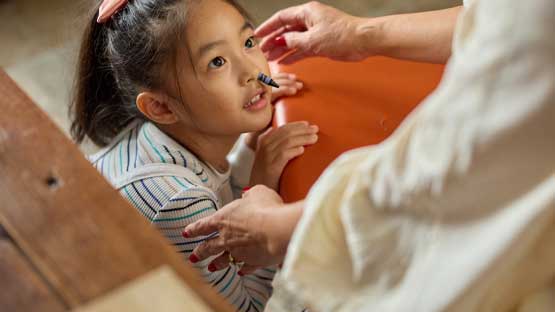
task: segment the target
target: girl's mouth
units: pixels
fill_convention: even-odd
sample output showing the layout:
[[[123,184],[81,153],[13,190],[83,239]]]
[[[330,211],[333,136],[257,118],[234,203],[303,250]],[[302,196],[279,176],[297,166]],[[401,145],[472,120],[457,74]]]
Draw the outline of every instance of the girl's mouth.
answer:
[[[263,108],[267,105],[267,101],[264,96],[267,92],[258,92],[254,97],[250,99],[248,103],[247,103],[242,107],[244,108],[251,111],[255,111]]]

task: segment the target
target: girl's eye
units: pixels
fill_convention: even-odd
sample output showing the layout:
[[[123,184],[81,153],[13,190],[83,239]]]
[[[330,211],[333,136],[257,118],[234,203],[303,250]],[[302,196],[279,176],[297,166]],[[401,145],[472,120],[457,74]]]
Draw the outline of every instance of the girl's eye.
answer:
[[[218,68],[222,66],[226,63],[225,59],[222,57],[216,57],[209,63],[209,67],[212,68]]]
[[[245,47],[249,49],[255,47],[257,43],[255,39],[254,40],[254,36],[250,36],[252,37],[249,37],[245,43]]]

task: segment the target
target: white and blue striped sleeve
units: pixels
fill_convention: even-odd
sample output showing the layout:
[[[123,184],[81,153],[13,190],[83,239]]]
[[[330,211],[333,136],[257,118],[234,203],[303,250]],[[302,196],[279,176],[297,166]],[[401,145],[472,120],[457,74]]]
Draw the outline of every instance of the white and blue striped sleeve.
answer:
[[[212,238],[216,233],[203,237],[185,238],[180,234],[185,226],[197,220],[210,215],[217,211],[219,207],[215,194],[208,188],[201,186],[190,186],[189,188],[180,190],[162,205],[154,216],[152,222],[170,241],[183,256],[186,262],[195,247],[207,239]],[[263,311],[264,307],[272,292],[271,283],[273,272],[260,270],[251,275],[239,276],[237,267],[233,265],[220,271],[210,272],[208,266],[214,257],[202,261],[192,265],[199,270],[203,278],[209,283],[225,298],[240,311]]]

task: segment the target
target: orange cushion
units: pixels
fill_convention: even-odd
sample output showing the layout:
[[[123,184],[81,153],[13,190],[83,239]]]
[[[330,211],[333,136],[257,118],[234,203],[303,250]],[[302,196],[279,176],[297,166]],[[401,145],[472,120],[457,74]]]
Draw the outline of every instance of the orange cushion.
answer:
[[[379,143],[389,136],[412,109],[434,90],[441,78],[443,71],[443,65],[428,64],[403,61],[382,57],[374,57],[358,63],[337,62],[322,58],[311,58],[289,66],[272,64],[273,69],[296,74],[300,80],[304,82],[304,88],[297,96],[284,98],[275,104],[274,126],[279,126],[292,121],[306,120],[320,127],[319,140],[315,145],[307,147],[304,154],[288,164],[281,178],[280,185],[280,193],[286,203],[302,199],[325,168],[342,152],[358,147]]]

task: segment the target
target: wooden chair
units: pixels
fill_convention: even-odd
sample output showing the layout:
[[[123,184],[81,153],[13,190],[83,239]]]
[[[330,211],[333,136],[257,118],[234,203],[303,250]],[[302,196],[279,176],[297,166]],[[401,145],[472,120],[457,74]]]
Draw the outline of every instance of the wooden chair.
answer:
[[[60,311],[70,309],[92,311],[232,311],[231,306],[221,297],[173,250],[165,239],[117,193],[89,163],[78,149],[16,85],[0,68],[0,311]]]

